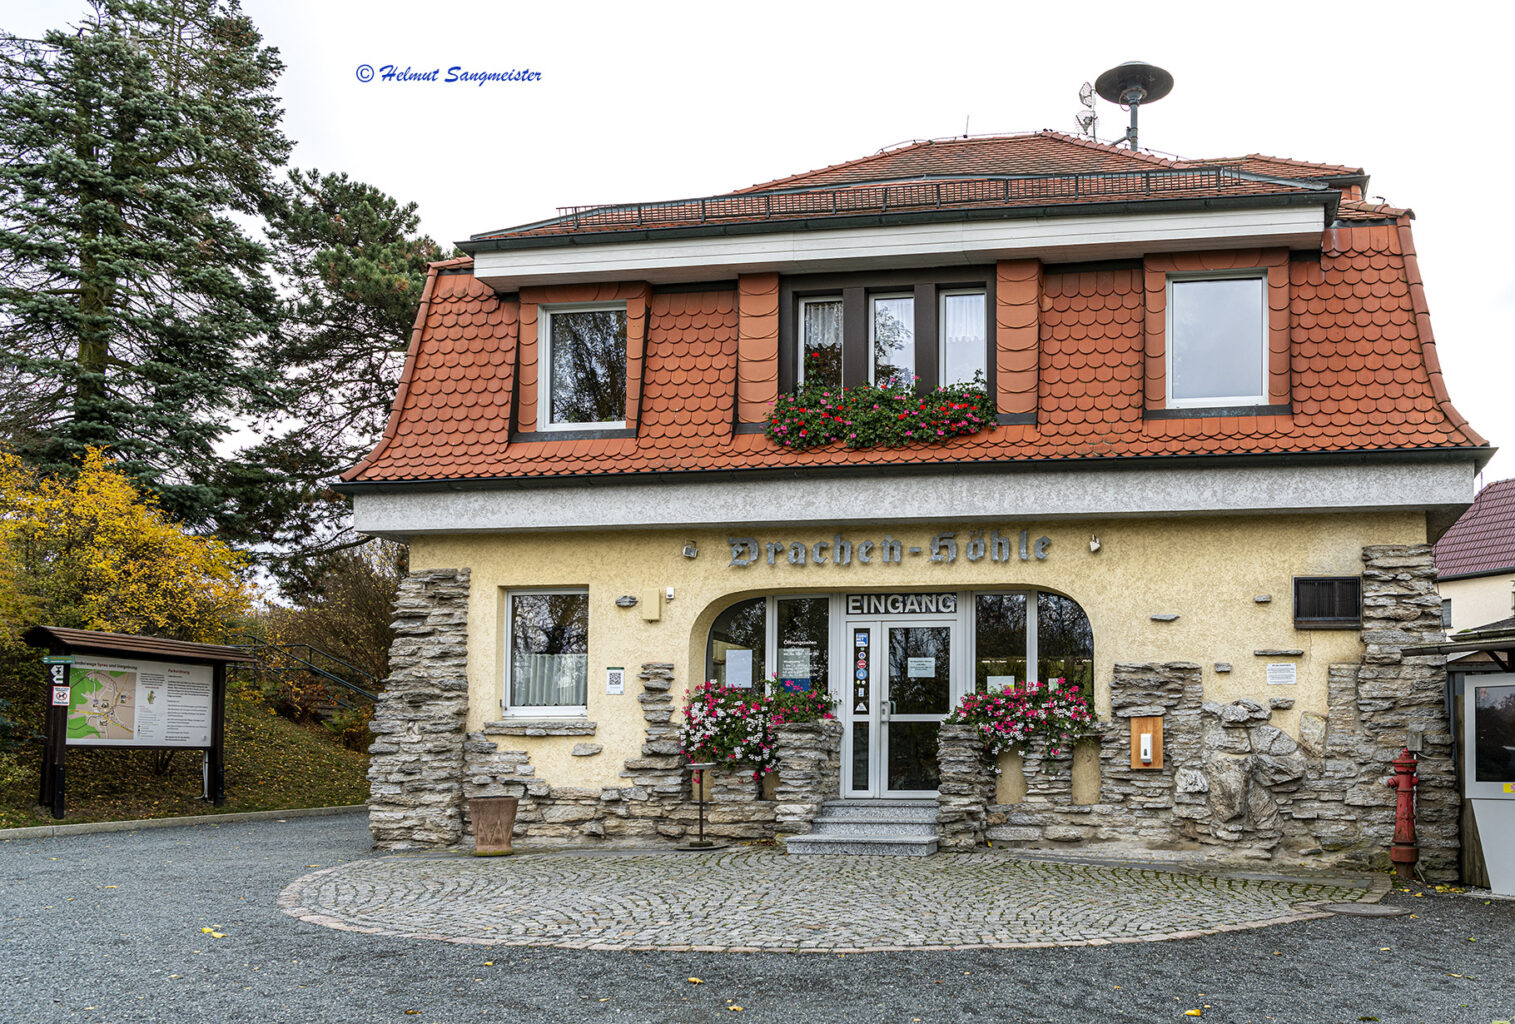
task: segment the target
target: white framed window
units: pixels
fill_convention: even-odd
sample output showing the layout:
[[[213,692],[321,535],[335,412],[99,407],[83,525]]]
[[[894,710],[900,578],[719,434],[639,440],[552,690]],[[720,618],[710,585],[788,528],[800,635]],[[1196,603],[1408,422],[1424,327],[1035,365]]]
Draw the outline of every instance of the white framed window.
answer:
[[[987,362],[988,358],[986,292],[981,289],[951,289],[940,292],[938,328],[939,346],[939,381],[942,386],[973,382],[976,374],[987,378]]]
[[[843,301],[840,295],[801,299],[799,303],[800,347],[797,379],[802,382],[808,381],[840,388],[842,383],[843,317]]]
[[[503,707],[505,714],[530,717],[587,715],[588,590],[584,588],[549,588],[506,591],[503,632],[506,641]]]
[[[539,307],[538,328],[538,429],[551,430],[623,427],[626,420],[627,340],[627,316],[625,302],[568,304]]]
[[[1241,407],[1267,404],[1268,356],[1267,336],[1268,314],[1265,271],[1170,275],[1167,281],[1167,403],[1170,408]]]
[[[912,292],[876,294],[869,296],[869,312],[870,381],[878,386],[891,380],[913,388],[916,374],[914,296]]]

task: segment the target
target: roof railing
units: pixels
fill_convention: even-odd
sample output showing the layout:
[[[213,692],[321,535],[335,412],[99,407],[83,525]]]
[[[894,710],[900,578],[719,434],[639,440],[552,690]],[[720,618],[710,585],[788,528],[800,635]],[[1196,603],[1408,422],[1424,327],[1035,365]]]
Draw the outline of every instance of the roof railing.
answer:
[[[880,213],[1038,200],[1082,200],[1106,198],[1161,196],[1166,193],[1224,190],[1259,180],[1234,166],[1216,165],[1195,168],[1149,169],[1115,172],[1021,175],[979,175],[923,178],[918,180],[841,184],[749,192],[669,201],[559,207],[558,217],[477,238],[552,227],[579,229],[622,225],[644,227],[672,224],[801,217],[810,214],[830,215]]]

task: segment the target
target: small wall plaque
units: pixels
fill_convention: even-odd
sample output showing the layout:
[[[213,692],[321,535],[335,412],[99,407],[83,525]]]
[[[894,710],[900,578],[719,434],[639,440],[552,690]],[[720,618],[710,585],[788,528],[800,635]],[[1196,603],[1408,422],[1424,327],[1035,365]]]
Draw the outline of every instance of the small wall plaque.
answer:
[[[1297,683],[1297,666],[1292,663],[1269,663],[1266,667],[1266,680],[1269,685],[1292,685]]]

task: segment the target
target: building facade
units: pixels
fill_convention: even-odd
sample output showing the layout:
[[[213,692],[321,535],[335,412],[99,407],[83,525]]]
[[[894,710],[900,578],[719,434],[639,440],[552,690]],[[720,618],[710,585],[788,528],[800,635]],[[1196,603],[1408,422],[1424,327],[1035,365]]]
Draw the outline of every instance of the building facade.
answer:
[[[538,842],[684,836],[694,815],[676,728],[683,694],[703,679],[756,689],[776,675],[832,694],[841,728],[829,751],[764,788],[723,781],[711,817],[717,833],[754,839],[806,829],[805,796],[900,802],[940,799],[942,845],[1105,845],[1324,865],[1380,859],[1393,824],[1385,764],[1406,742],[1422,751],[1422,834],[1431,871],[1456,870],[1456,799],[1441,659],[1399,653],[1442,628],[1429,545],[1466,507],[1488,447],[1451,405],[1441,378],[1406,210],[1364,203],[1362,170],[1261,157],[1179,162],[1048,132],[917,144],[715,198],[582,209],[465,242],[469,256],[432,267],[390,425],[373,453],[344,477],[359,529],[411,544],[392,679],[374,723],[372,825],[380,846],[466,843],[469,795],[522,794],[518,835]],[[979,379],[993,408],[983,430],[889,447],[787,444],[768,417],[800,384],[845,389],[913,378],[918,394]],[[965,694],[1054,679],[1092,695],[1102,731],[1060,770],[1046,749],[1002,757],[999,772],[966,784],[940,721]],[[1138,730],[1161,736],[1159,757],[1140,747]]]
[[[1434,553],[1438,572],[1438,587],[1443,599],[1444,622],[1450,631],[1474,629],[1515,616],[1515,479],[1492,482],[1480,490],[1466,513],[1436,542]]]

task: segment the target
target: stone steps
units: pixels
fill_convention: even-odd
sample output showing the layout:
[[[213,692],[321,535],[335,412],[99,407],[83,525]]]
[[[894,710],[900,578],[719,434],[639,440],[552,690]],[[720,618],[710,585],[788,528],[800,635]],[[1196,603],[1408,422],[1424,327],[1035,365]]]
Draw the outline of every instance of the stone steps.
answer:
[[[792,855],[815,855],[926,856],[936,852],[938,840],[936,801],[931,800],[831,800],[825,802],[809,834],[791,837],[785,840],[786,851]]]

